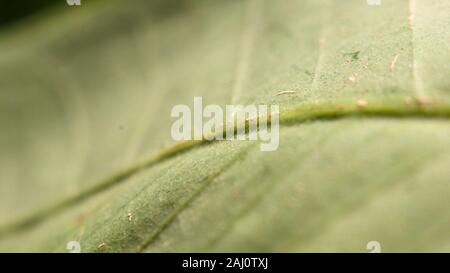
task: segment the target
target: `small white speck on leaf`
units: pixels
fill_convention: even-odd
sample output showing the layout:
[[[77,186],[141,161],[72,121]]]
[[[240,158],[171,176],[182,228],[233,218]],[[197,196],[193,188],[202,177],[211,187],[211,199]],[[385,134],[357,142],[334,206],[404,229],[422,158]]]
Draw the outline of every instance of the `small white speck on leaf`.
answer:
[[[357,80],[357,74],[353,74],[348,77],[348,81],[351,83],[355,83]]]
[[[286,91],[281,91],[276,94],[276,96],[285,95],[294,94],[297,92],[295,91],[288,90]]]
[[[367,101],[363,99],[359,99],[358,101],[357,99],[356,105],[361,108],[367,107],[368,103]]]
[[[399,54],[396,54],[392,60],[390,66],[390,71],[393,72],[395,68],[395,66],[398,60]]]
[[[96,247],[99,249],[100,249],[106,246],[106,243],[103,242]]]

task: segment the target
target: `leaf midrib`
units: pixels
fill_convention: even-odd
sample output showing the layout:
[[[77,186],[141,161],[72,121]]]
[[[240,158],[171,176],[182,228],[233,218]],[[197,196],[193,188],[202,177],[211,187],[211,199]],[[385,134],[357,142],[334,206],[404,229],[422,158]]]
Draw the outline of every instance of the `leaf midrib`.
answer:
[[[302,124],[302,123],[323,120],[331,120],[357,117],[370,118],[415,118],[438,119],[450,119],[450,102],[434,100],[437,102],[427,105],[422,103],[420,98],[414,99],[410,99],[414,102],[407,102],[403,99],[369,101],[367,106],[363,107],[358,106],[356,102],[349,100],[338,102],[306,103],[284,108],[280,113],[280,125],[288,126]],[[181,141],[159,151],[145,159],[135,163],[95,183],[93,187],[87,189],[52,206],[40,210],[14,222],[0,227],[0,239],[7,235],[17,233],[28,229],[40,224],[50,217],[61,212],[98,194],[114,186],[126,181],[126,179],[143,170],[151,167],[182,153],[184,153],[196,147],[212,143],[216,141],[199,140],[201,141]]]

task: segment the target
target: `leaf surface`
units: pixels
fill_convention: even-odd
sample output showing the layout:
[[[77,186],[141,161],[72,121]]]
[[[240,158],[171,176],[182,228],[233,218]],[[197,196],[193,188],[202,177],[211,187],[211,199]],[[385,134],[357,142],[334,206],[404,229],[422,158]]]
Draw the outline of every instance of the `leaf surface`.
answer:
[[[366,251],[367,242],[375,240],[381,243],[383,251],[449,251],[450,159],[449,93],[450,49],[448,34],[450,27],[450,3],[436,0],[385,1],[379,6],[368,6],[366,1],[296,0],[283,1],[252,0],[248,1],[138,1],[133,5],[116,1],[85,3],[79,10],[57,9],[46,18],[37,18],[4,32],[0,40],[0,122],[2,129],[0,136],[0,251],[66,251],[67,241],[79,241],[83,251]],[[260,152],[258,142],[220,142],[162,150],[173,143],[170,136],[170,111],[175,104],[193,105],[193,96],[202,96],[205,104],[279,104],[281,109],[280,147],[276,152]],[[367,112],[361,114],[356,106],[360,100],[367,102]],[[327,112],[327,119],[318,118],[322,112]],[[281,91],[295,91],[278,96]]]

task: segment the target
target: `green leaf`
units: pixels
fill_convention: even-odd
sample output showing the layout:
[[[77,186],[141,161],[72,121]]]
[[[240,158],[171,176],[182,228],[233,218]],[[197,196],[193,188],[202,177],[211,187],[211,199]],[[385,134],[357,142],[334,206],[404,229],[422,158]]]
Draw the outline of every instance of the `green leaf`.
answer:
[[[0,40],[0,125],[2,129],[0,136],[0,251],[46,251],[67,252],[66,243],[78,240],[83,252],[110,251],[152,252],[157,251],[347,251],[365,252],[368,241],[379,241],[383,251],[449,251],[450,206],[450,97],[450,45],[448,39],[450,3],[437,0],[385,1],[379,6],[369,6],[366,1],[298,0],[276,1],[262,0],[236,1],[137,1],[133,4],[121,1],[83,2],[83,6],[58,8],[3,31]],[[280,104],[280,146],[276,152],[260,152],[258,141],[173,142],[170,136],[170,111],[175,104],[192,105],[194,96],[202,96],[205,104]]]

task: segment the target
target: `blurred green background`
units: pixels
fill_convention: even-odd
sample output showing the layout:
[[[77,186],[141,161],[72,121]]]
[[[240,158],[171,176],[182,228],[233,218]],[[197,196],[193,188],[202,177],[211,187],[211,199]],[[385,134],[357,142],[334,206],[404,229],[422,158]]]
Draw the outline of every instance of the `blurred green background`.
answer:
[[[3,28],[9,25],[14,23],[32,15],[43,11],[50,7],[66,5],[66,2],[63,0],[17,0],[13,1],[3,1],[1,5],[0,14],[0,27]]]

